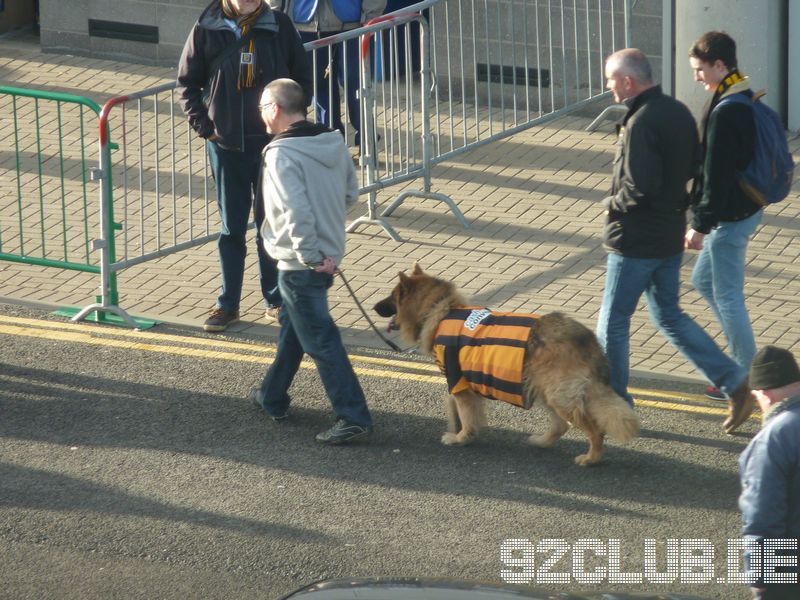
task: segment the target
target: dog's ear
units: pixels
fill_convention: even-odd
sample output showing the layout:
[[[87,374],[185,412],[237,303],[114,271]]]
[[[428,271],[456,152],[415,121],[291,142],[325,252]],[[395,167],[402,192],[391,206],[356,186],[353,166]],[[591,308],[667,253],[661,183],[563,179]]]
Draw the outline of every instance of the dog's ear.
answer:
[[[420,266],[418,262],[415,261],[412,268],[412,275],[422,275],[423,271]]]
[[[403,271],[399,272],[400,285],[402,288],[406,288],[410,286],[411,284],[411,280]]]

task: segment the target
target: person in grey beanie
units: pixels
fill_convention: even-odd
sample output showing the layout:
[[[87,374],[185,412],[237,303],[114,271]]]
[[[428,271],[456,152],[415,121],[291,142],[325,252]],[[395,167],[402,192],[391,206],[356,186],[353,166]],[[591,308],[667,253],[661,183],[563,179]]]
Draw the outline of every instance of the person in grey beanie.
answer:
[[[800,599],[800,585],[798,573],[798,550],[800,535],[800,369],[791,352],[774,346],[766,346],[755,355],[750,372],[750,385],[763,413],[763,427],[749,444],[739,459],[742,492],[738,500],[743,519],[742,533],[745,540],[745,565],[754,598],[769,600]]]

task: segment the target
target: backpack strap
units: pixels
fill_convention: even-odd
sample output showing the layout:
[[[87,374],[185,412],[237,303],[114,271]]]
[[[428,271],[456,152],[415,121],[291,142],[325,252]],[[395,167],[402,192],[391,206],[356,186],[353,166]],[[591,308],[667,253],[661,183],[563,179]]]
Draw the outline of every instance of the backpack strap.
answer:
[[[714,110],[723,105],[736,103],[737,104],[751,105],[758,99],[754,96],[749,95],[745,92],[737,92],[721,99],[714,108]]]

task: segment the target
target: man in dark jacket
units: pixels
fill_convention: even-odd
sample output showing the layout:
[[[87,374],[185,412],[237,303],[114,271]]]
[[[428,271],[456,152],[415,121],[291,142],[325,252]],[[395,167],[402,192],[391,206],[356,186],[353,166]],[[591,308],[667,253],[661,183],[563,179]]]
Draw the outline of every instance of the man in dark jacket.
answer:
[[[764,216],[762,207],[752,200],[739,185],[735,174],[746,168],[753,158],[755,149],[755,125],[752,107],[741,103],[720,101],[735,94],[742,94],[751,99],[750,83],[737,69],[736,44],[725,32],[712,31],[706,33],[695,42],[689,52],[691,66],[696,80],[702,84],[711,97],[705,109],[701,124],[703,156],[702,172],[695,182],[690,228],[686,234],[686,248],[700,251],[692,276],[692,282],[711,307],[725,335],[732,358],[745,369],[749,369],[757,347],[745,303],[744,280],[747,244]],[[707,396],[718,399],[724,399],[719,390],[708,389]]]
[[[610,363],[612,388],[630,403],[634,400],[628,392],[630,321],[641,295],[645,293],[651,318],[662,333],[707,379],[730,395],[730,412],[723,426],[729,434],[742,424],[752,412],[755,401],[746,382],[747,372],[724,354],[701,328],[680,309],[678,298],[686,210],[688,203],[686,185],[692,174],[697,143],[695,121],[685,106],[662,92],[652,81],[650,65],[645,55],[637,49],[624,49],[612,55],[606,63],[607,87],[612,91],[617,102],[623,102],[630,108],[620,127],[616,155],[614,160],[612,194],[604,200],[607,215],[603,242],[608,251],[605,292],[597,324],[597,335]]]
[[[798,545],[800,541],[800,369],[791,352],[772,346],[766,346],[755,355],[750,373],[750,382],[763,414],[763,427],[739,458],[742,491],[739,500],[743,521],[742,533],[747,544],[745,548],[745,565],[754,598],[765,600],[797,600],[800,596],[800,582],[798,578]],[[774,550],[769,552],[770,544]]]
[[[222,291],[204,326],[205,331],[222,331],[238,320],[246,251],[246,231],[253,205],[258,233],[264,217],[260,203],[252,204],[260,171],[261,153],[267,142],[267,133],[258,108],[261,93],[266,84],[277,78],[289,77],[301,83],[309,101],[313,92],[311,67],[297,32],[288,17],[270,9],[264,0],[214,0],[203,12],[187,38],[179,64],[177,81],[182,105],[191,126],[206,143],[209,160],[216,186],[221,225],[218,247],[222,276]],[[277,285],[277,263],[267,255],[257,232],[257,246],[261,289],[266,305],[266,318],[276,322],[281,300]]]

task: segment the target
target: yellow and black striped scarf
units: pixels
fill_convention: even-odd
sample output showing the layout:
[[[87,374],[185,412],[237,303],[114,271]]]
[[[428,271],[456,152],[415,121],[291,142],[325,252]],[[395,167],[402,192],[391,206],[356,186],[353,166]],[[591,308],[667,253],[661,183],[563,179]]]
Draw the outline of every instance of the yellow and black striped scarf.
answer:
[[[728,73],[724,79],[719,83],[715,92],[715,99],[717,99],[727,90],[734,85],[745,80],[745,79],[736,68]]]
[[[258,8],[251,13],[246,15],[240,15],[236,9],[231,4],[230,0],[220,0],[221,9],[226,17],[236,21],[241,31],[241,36],[245,37],[248,33],[252,24],[259,18],[266,8],[266,4],[262,1]],[[254,82],[255,64],[256,59],[254,41],[251,37],[246,52],[250,53],[251,59],[249,63],[244,63],[240,62],[239,69],[239,75],[236,88],[240,90],[244,87],[248,88],[253,86]]]

